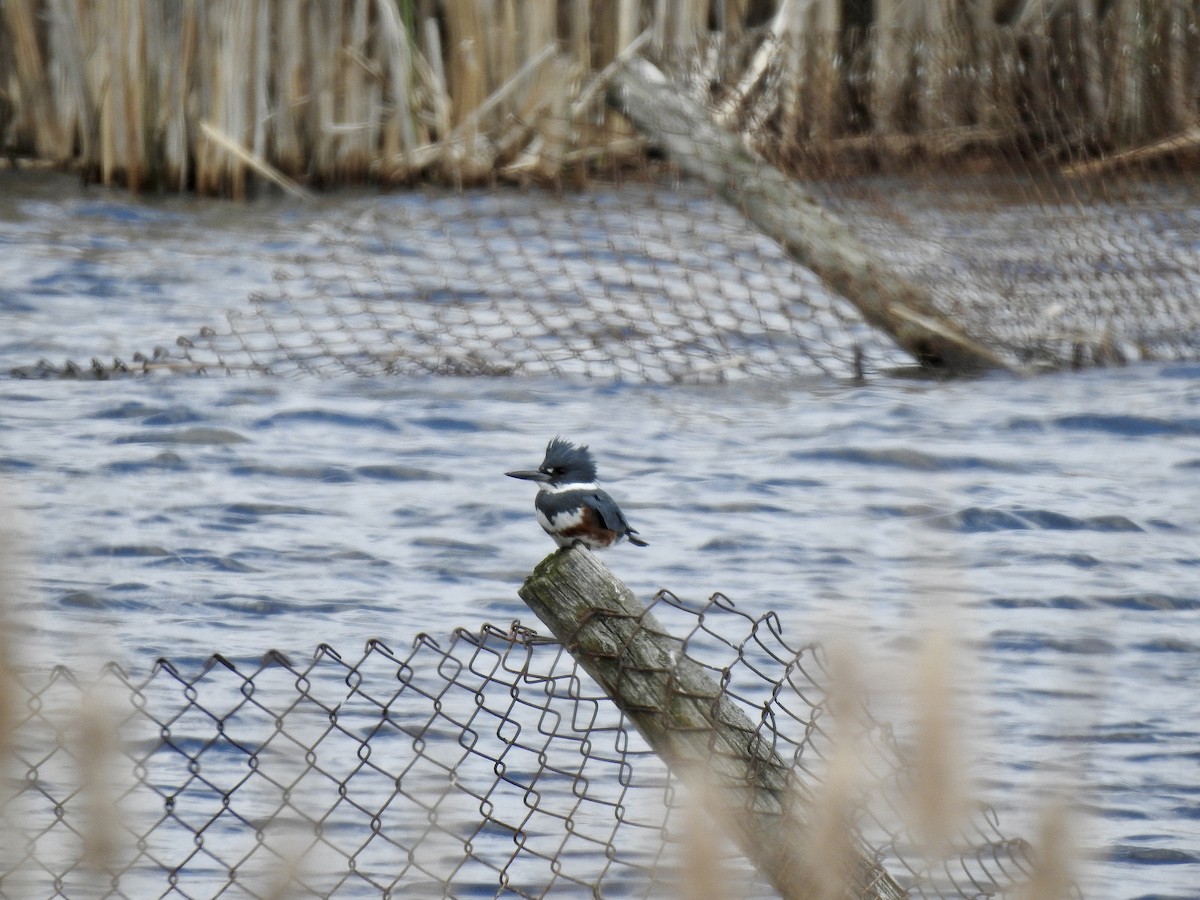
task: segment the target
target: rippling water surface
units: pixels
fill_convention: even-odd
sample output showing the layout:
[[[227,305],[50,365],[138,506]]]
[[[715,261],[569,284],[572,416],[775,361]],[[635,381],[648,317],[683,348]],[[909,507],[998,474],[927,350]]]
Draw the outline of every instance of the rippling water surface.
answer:
[[[1200,883],[1200,732],[1195,713],[1200,682],[1200,367],[1146,367],[950,384],[743,383],[702,388],[523,380],[173,377],[77,383],[0,380],[0,478],[32,546],[32,589],[20,602],[34,627],[26,651],[32,666],[110,657],[143,672],[161,655],[192,669],[215,651],[235,660],[259,658],[269,647],[305,657],[320,641],[355,651],[372,636],[402,646],[419,633],[530,619],[515,590],[551,545],[533,520],[531,488],[501,473],[538,463],[546,439],[560,433],[592,444],[605,482],[651,547],[617,547],[605,561],[642,596],[664,587],[696,599],[719,589],[752,613],[774,608],[796,638],[851,630],[867,651],[897,649],[934,614],[973,641],[970,677],[982,725],[973,747],[1007,833],[1027,832],[1028,812],[1064,783],[1090,810],[1080,840],[1098,854],[1086,877],[1090,897],[1195,897]],[[166,201],[151,203],[5,176],[0,195],[0,361],[7,367],[55,353],[76,358],[134,350],[204,323],[216,297],[242,297],[269,282],[271,266],[290,252],[301,210]]]

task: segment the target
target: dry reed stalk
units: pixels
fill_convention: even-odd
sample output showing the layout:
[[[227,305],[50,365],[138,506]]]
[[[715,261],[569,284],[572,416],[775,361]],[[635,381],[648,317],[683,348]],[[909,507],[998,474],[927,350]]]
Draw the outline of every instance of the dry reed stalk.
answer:
[[[1105,99],[1103,68],[1098,24],[1094,5],[1085,0],[1079,0],[1074,17],[1077,29],[1079,67],[1077,71],[1081,89],[1083,126],[1086,130],[1094,130],[1095,124],[1102,121]]]
[[[655,45],[663,57],[674,62],[685,62],[694,51],[706,27],[710,5],[709,0],[657,0],[654,13]]]
[[[513,168],[514,164],[513,160],[531,145],[531,136],[535,133],[526,120],[539,120],[547,106],[548,102],[532,106],[521,116],[514,119],[511,125],[493,141],[495,159],[499,167],[496,174],[503,176],[511,176],[519,171]],[[522,180],[519,174],[516,180]]]
[[[916,29],[918,10],[915,5],[899,0],[880,0],[876,5],[870,68],[870,106],[873,129],[878,134],[887,135],[905,132],[909,127],[905,112],[912,89],[911,81],[913,64],[912,37]]]
[[[1182,26],[1181,31],[1181,81],[1189,95],[1185,111],[1192,121],[1200,120],[1200,10],[1193,5],[1185,8],[1181,11]]]
[[[121,134],[116,123],[124,116],[123,97],[118,88],[118,74],[114,69],[114,60],[119,64],[120,48],[115,46],[119,29],[107,28],[97,28],[98,47],[97,60],[101,70],[94,84],[102,86],[99,98],[99,175],[101,183],[108,184],[113,182],[118,164],[119,154],[124,148],[120,143]]]
[[[522,36],[520,56],[527,60],[516,72],[475,110],[467,116],[467,121],[476,121],[492,112],[493,108],[506,106],[513,111],[496,126],[504,129],[494,144],[493,158],[503,176],[523,178],[526,173],[541,172],[545,169],[540,157],[544,146],[546,111],[556,105],[558,96],[564,89],[563,63],[557,52],[557,10],[552,0],[535,0],[521,6],[520,16],[513,19]]]
[[[307,67],[306,16],[296,14],[294,8],[289,15],[290,0],[277,0],[273,16],[276,38],[273,51],[273,72],[271,76],[275,89],[270,120],[270,142],[276,167],[293,178],[304,170],[307,160],[307,148],[311,122],[306,113],[311,104],[311,84]]]
[[[232,9],[226,20],[221,45],[225,51],[221,54],[221,87],[227,99],[224,109],[227,125],[225,133],[235,140],[254,146],[256,130],[255,112],[258,107],[257,97],[266,87],[257,80],[262,71],[257,59],[259,44],[257,32],[259,0],[232,0]],[[235,199],[245,199],[248,185],[248,164],[236,155],[221,154],[221,165],[230,181],[229,193]]]
[[[1187,40],[1188,20],[1183,5],[1178,2],[1168,2],[1155,5],[1150,12],[1155,33],[1152,38],[1154,46],[1161,48],[1155,55],[1158,59],[1155,96],[1159,99],[1157,113],[1152,121],[1147,122],[1143,135],[1154,135],[1175,132],[1189,124],[1194,118],[1189,107],[1192,95],[1186,82]]]
[[[147,33],[147,6],[143,0],[128,0],[128,31],[126,36],[122,78],[128,98],[129,113],[125,121],[126,135],[125,139],[129,149],[124,182],[134,191],[140,191],[157,180],[157,157],[154,145],[155,127],[159,102],[158,95],[159,80],[152,65],[163,55],[161,46],[151,47],[149,42],[153,35]]]
[[[831,721],[826,727],[830,742],[823,782],[819,786],[810,807],[806,808],[808,843],[800,850],[813,877],[813,900],[846,900],[853,882],[857,843],[857,825],[871,781],[867,764],[866,724],[863,714],[866,704],[866,690],[853,648],[843,640],[829,646],[826,691],[826,709]]]
[[[941,623],[927,630],[915,660],[913,695],[915,716],[911,776],[907,801],[913,828],[927,860],[941,860],[950,853],[957,835],[965,824],[969,810],[963,730],[955,681],[960,668],[955,645],[948,627]]]
[[[460,140],[473,129],[478,131],[483,120],[525,86],[527,81],[537,76],[539,83],[545,83],[546,79],[542,77],[544,68],[557,54],[557,47],[553,42],[544,47],[503,83],[498,86],[477,108],[469,112],[450,133],[445,139],[450,142]]]
[[[336,70],[333,57],[328,51],[329,46],[341,46],[341,33],[340,0],[314,0],[309,3],[305,19],[307,38],[304,44],[308,85],[306,127],[307,141],[307,165],[310,172],[322,176],[333,171],[336,165],[336,139],[328,127],[335,119],[334,100],[336,88]]]
[[[1054,80],[1047,84],[1048,104],[1047,112],[1049,116],[1042,129],[1050,146],[1048,152],[1054,153],[1076,145],[1086,134],[1088,96],[1083,88],[1086,75],[1086,60],[1082,54],[1081,34],[1077,9],[1063,8],[1044,23],[1041,38],[1045,44]]]
[[[27,699],[19,678],[23,660],[18,657],[22,630],[17,611],[28,579],[24,561],[30,558],[22,523],[16,508],[20,501],[15,482],[0,480],[0,861],[1,871],[12,873],[5,884],[20,883],[19,870],[31,867],[33,863],[22,851],[31,844],[30,823],[16,814],[12,799],[18,792],[28,772],[19,759],[17,738],[22,724],[28,716]]]
[[[122,758],[116,712],[97,683],[84,692],[80,709],[73,721],[70,737],[63,743],[73,748],[72,757],[79,762],[80,793],[83,800],[82,849],[82,863],[99,887],[119,868],[118,862],[121,846],[121,815],[117,800],[120,790],[118,766]]]
[[[601,35],[600,20],[611,16],[611,11],[606,7],[600,8],[594,16],[592,0],[573,0],[567,24],[568,32],[566,40],[567,55],[573,62],[576,75],[574,86],[577,90],[589,74],[604,64],[605,57],[599,43]],[[565,141],[561,142],[556,162],[564,169],[568,167],[567,159],[575,148],[601,138],[595,133],[601,130],[594,127],[597,117],[584,118],[575,114],[575,93],[566,106],[566,128],[564,132]]]
[[[214,93],[214,117],[208,121],[221,133],[240,145],[253,145],[255,125],[256,92],[261,88],[255,77],[259,70],[256,58],[258,49],[256,8],[258,0],[225,0],[225,8],[213,24],[217,27],[216,89]],[[245,159],[221,149],[210,156],[218,186],[235,199],[245,199],[248,185],[248,169]]]
[[[560,119],[557,127],[551,118],[562,113],[561,97],[571,80],[569,55],[564,59],[553,58],[538,70],[535,77],[530,80],[516,108],[517,120],[527,128],[527,143],[519,152],[513,153],[516,147],[508,148],[508,157],[516,159],[502,170],[508,177],[518,173],[549,174],[552,180],[558,177],[560,171],[547,172],[542,149],[548,139],[560,154],[565,153],[565,144],[569,142],[568,124]],[[531,0],[522,10],[522,29],[524,33],[523,55],[528,58],[545,47],[558,46],[558,4],[552,0]],[[577,31],[568,45],[568,52],[579,53],[577,41],[580,36]]]
[[[556,58],[557,48],[551,44],[543,48],[542,52],[529,61],[505,83],[499,86],[479,107],[466,117],[444,138],[440,145],[443,150],[452,153],[463,139],[463,135],[473,129],[478,129],[479,120],[506,101],[537,73],[542,72]],[[531,105],[518,111],[516,124],[496,139],[489,142],[493,149],[493,162],[507,158],[516,151],[516,145],[526,139],[531,129],[527,123],[538,119],[550,100],[546,95],[532,97]],[[460,178],[466,178],[465,172],[460,174]],[[554,72],[558,67],[549,67]]]
[[[575,61],[561,61],[559,67],[560,87],[550,94],[547,112],[539,117],[538,133],[541,143],[538,155],[540,165],[534,171],[541,179],[549,181],[559,181],[571,174],[567,169],[567,156],[577,143],[577,133],[572,114],[572,99],[577,94],[582,78],[582,70]]]
[[[652,36],[652,30],[642,28],[640,3],[636,0],[617,0],[615,14],[597,17],[595,26],[597,54],[594,58],[604,66],[577,99],[572,111],[573,118],[578,121],[583,111],[591,101],[590,87],[607,85],[618,65],[642,47]],[[636,148],[633,152],[639,152],[642,144],[628,120],[612,111],[605,103],[600,108],[601,125],[592,131],[594,146],[602,153],[618,158]],[[578,151],[568,155],[577,157],[575,162],[591,158],[587,154],[593,149],[585,143],[581,157]]]
[[[970,81],[966,88],[966,122],[971,125],[985,127],[989,119],[992,94],[992,82],[994,75],[994,62],[995,0],[980,3],[965,13],[970,19],[971,41],[968,64],[970,72]]]
[[[841,79],[836,60],[836,54],[830,51],[831,46],[836,46],[837,31],[841,16],[840,4],[827,0],[790,5],[790,19],[779,32],[782,76],[778,99],[772,98],[771,102],[780,104],[781,133],[786,146],[794,141],[827,140],[835,134],[838,115],[838,97]]]
[[[834,0],[820,0],[810,5],[805,39],[807,62],[805,69],[805,87],[808,109],[806,133],[808,137],[819,140],[831,138],[840,131],[839,124],[841,117],[841,74],[838,58],[839,33],[842,25],[842,5]]]
[[[730,84],[716,116],[753,132],[772,119],[785,138],[832,147],[857,104],[866,100],[869,128],[876,135],[927,134],[931,153],[938,136],[963,128],[1007,129],[1013,143],[1050,147],[1056,155],[1107,139],[1128,147],[1183,130],[1196,119],[1200,50],[1195,4],[1113,0],[1100,22],[1095,0],[1033,0],[1015,7],[1018,20],[998,26],[999,0],[962,4],[952,0],[876,0],[871,35],[869,88],[847,88],[844,56],[859,46],[846,31],[868,23],[861,11],[844,20],[842,5],[831,0],[779,0],[766,37],[746,66],[726,50],[762,5],[733,0],[715,6],[708,0],[620,0],[602,5],[585,0],[311,0],[299,7],[288,0],[8,0],[0,9],[12,56],[7,83],[16,87],[14,132],[49,160],[76,160],[110,183],[194,185],[203,193],[244,194],[248,168],[204,140],[197,123],[208,121],[255,157],[292,176],[308,170],[315,179],[410,179],[440,159],[442,177],[470,182],[508,164],[532,135],[518,169],[546,172],[630,141],[627,122],[592,103],[602,71],[643,32],[646,16],[665,55],[695,64],[695,42],[713,14],[724,32],[711,41],[704,72]],[[560,36],[586,93],[564,106],[557,67],[542,65],[519,85],[512,80]],[[899,153],[922,145],[902,140]]]
[[[431,96],[430,101],[434,134],[438,140],[451,133],[453,106],[449,92],[444,65],[440,34],[437,22],[432,17],[425,20],[425,54],[420,61],[419,71]]]
[[[707,33],[707,43],[712,50],[714,67],[710,77],[715,84],[729,84],[737,78],[740,50],[747,43],[746,27],[748,8],[748,0],[722,0],[721,4],[716,4],[712,12],[714,29]]]
[[[146,13],[147,45],[158,48],[156,56],[150,56],[157,81],[157,108],[153,110],[152,127],[159,137],[150,144],[159,183],[181,191],[186,190],[189,168],[188,123],[186,109],[188,86],[191,80],[189,71],[191,56],[194,50],[191,13],[188,8],[151,4]]]
[[[95,122],[96,112],[89,86],[87,63],[81,21],[82,11],[79,5],[68,0],[49,0],[50,21],[48,29],[50,37],[50,51],[62,72],[62,94],[58,102],[60,127],[66,140],[73,134],[78,142],[78,155],[86,166],[94,157]]]
[[[404,178],[409,176],[408,157],[418,142],[414,111],[412,107],[413,43],[412,23],[402,19],[398,6],[391,0],[376,0],[377,34],[377,56],[383,63],[387,77],[389,105],[385,109],[380,148],[382,159],[390,162],[390,178]]]
[[[1065,802],[1058,800],[1047,806],[1041,817],[1038,833],[1033,844],[1033,865],[1027,881],[1015,895],[1015,900],[1065,900],[1079,896],[1075,886],[1074,868],[1077,852],[1074,839],[1070,812]]]
[[[977,123],[981,128],[1002,131],[1007,134],[1013,118],[1013,102],[1016,95],[1016,81],[1017,69],[1012,63],[1012,52],[1015,47],[1015,40],[1010,29],[1000,27],[986,17],[980,24],[977,34],[976,59],[977,70],[973,103]]]
[[[624,46],[606,66],[592,77],[573,100],[571,111],[572,119],[579,119],[596,96],[606,88],[616,71],[643,48],[652,38],[652,31],[648,29]]]
[[[447,0],[444,7],[447,61],[446,74],[452,114],[455,124],[461,121],[484,101],[489,93],[487,81],[488,59],[488,45],[484,5],[476,0]],[[468,130],[467,139],[469,144],[472,136]]]
[[[493,47],[489,54],[491,65],[489,76],[490,93],[495,93],[494,85],[506,83],[520,69],[529,58],[522,50],[519,6],[516,0],[495,0],[489,35]],[[502,104],[497,113],[496,119],[501,124],[512,111],[512,105]]]
[[[781,6],[778,17],[788,14],[788,20],[780,22],[780,27],[771,29],[778,36],[779,44],[777,51],[782,58],[778,96],[772,99],[779,107],[780,129],[782,140],[786,145],[800,140],[805,124],[807,101],[804,90],[809,37],[806,33],[811,6],[806,3],[793,3]]]
[[[741,78],[727,92],[715,111],[714,118],[719,125],[730,128],[742,115],[752,94],[766,74],[801,14],[803,4],[801,0],[782,0],[772,20],[769,34],[759,46]]]
[[[1062,143],[1059,130],[1063,113],[1062,94],[1058,84],[1058,70],[1063,61],[1061,50],[1053,41],[1054,25],[1057,11],[1039,3],[1029,7],[1015,25],[1018,35],[1018,48],[1025,71],[1021,86],[1020,114],[1025,121],[1016,123],[1015,128],[1019,137],[1027,136],[1038,144],[1058,145]]]
[[[568,40],[569,54],[582,72],[592,71],[594,66],[592,37],[593,25],[591,4],[590,0],[573,0],[569,22],[570,34]]]
[[[557,5],[555,0],[527,0],[520,5],[516,23],[520,59],[529,60],[539,57],[549,47],[558,46]],[[524,96],[514,99],[509,108],[519,115],[522,110],[553,87],[557,73],[539,67],[534,78],[526,87]]]
[[[1114,0],[1103,20],[1105,41],[1111,49],[1108,54],[1112,62],[1110,79],[1107,124],[1113,138],[1120,144],[1128,145],[1136,142],[1146,116],[1147,92],[1152,89],[1152,82],[1147,81],[1152,57],[1148,55],[1147,38],[1147,25],[1144,0]]]
[[[718,24],[719,31],[727,42],[734,43],[739,42],[743,34],[750,6],[750,0],[724,0],[720,8],[721,18]]]
[[[328,48],[325,52],[336,52],[340,75],[336,97],[337,121],[328,125],[337,136],[337,166],[333,174],[335,181],[360,180],[368,174],[372,160],[377,152],[380,109],[378,90],[379,72],[373,71],[374,63],[368,59],[369,19],[370,0],[352,0],[344,33],[344,44],[336,49]]]
[[[618,0],[616,15],[612,20],[614,24],[613,34],[614,38],[614,46],[609,61],[615,60],[622,52],[626,50],[643,31],[640,19],[640,5],[638,0]]]
[[[536,134],[515,160],[502,169],[502,174],[512,178],[523,179],[529,176],[546,181],[557,182],[564,176],[572,144],[573,127],[572,116],[572,99],[575,94],[574,86],[579,80],[578,68],[569,60],[555,58],[553,67],[557,82],[537,98],[537,104],[527,115],[536,121]]]
[[[135,190],[141,188],[149,178],[150,168],[146,111],[153,103],[153,86],[144,68],[146,46],[142,15],[141,0],[112,0],[106,23],[96,31],[103,42],[103,62],[105,76],[102,81],[101,113],[102,117],[100,175],[104,184],[122,182]]]
[[[961,72],[969,63],[971,34],[966,20],[959,15],[961,5],[953,0],[928,0],[921,6],[922,20],[916,36],[916,51],[918,78],[917,99],[917,119],[920,130],[939,130],[963,124],[965,99],[960,92]]]
[[[719,786],[713,783],[711,773],[695,772],[687,780],[689,796],[684,808],[683,835],[681,850],[680,896],[686,900],[723,900],[733,895],[729,875],[724,864],[728,851],[719,828],[707,811],[719,808],[721,793]]]
[[[66,138],[56,119],[46,65],[38,39],[38,12],[36,0],[7,0],[0,5],[12,44],[12,54],[17,81],[26,110],[18,106],[17,115],[18,128],[30,134],[38,154],[48,159],[59,161],[70,158]]]
[[[14,509],[8,509],[11,492],[6,492],[5,499],[0,505],[0,510],[5,514],[0,525],[0,772],[13,762],[14,740],[18,725],[23,717],[22,699],[17,689],[19,665],[16,656],[18,637],[15,611],[20,590],[19,584],[23,580],[19,560],[24,554],[24,536],[20,534]]]
[[[253,25],[253,54],[250,69],[252,74],[248,107],[252,110],[250,126],[250,147],[255,156],[261,158],[265,157],[268,151],[267,126],[270,116],[273,100],[270,81],[273,21],[271,4],[266,0],[256,0],[250,12]]]
[[[211,4],[203,4],[197,9],[198,53],[196,64],[199,88],[196,99],[199,114],[224,133],[230,133],[228,118],[224,111],[227,101],[221,77],[222,57],[228,56],[221,43],[221,36],[212,20],[214,16],[221,21],[230,13],[225,4],[218,8]],[[195,182],[197,192],[203,194],[220,193],[224,183],[218,163],[227,156],[209,140],[195,141]]]
[[[205,138],[224,150],[241,163],[247,166],[262,177],[275,184],[287,193],[296,198],[307,200],[312,198],[310,193],[294,181],[268,163],[261,157],[241,145],[208,122],[200,122],[200,130]]]

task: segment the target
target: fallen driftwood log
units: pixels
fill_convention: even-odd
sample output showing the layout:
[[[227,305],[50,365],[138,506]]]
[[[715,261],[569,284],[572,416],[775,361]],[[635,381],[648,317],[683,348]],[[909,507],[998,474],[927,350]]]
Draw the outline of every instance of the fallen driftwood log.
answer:
[[[886,332],[924,367],[958,373],[1013,368],[1003,357],[959,328],[938,310],[927,290],[892,270],[842,222],[789,178],[746,148],[738,136],[717,126],[701,106],[684,96],[654,64],[636,57],[617,69],[609,90],[609,102],[623,112],[686,173],[701,180],[741,211],[764,233],[778,242],[792,258],[817,274],[830,289],[850,300],[868,322]]]
[[[1101,174],[1105,172],[1183,153],[1195,153],[1200,151],[1200,126],[1195,126],[1182,133],[1171,136],[1144,146],[1065,167],[1061,171],[1065,176],[1087,176]]]
[[[866,847],[856,840],[843,866],[829,860],[814,860],[810,848],[813,836],[805,824],[812,787],[800,781],[802,773],[775,753],[768,734],[734,703],[705,668],[683,654],[683,641],[666,633],[630,590],[585,549],[571,548],[557,551],[541,562],[519,590],[519,595],[622,710],[672,771],[708,802],[706,807],[785,900],[831,897],[883,900],[907,896]],[[838,884],[831,886],[830,867]]]

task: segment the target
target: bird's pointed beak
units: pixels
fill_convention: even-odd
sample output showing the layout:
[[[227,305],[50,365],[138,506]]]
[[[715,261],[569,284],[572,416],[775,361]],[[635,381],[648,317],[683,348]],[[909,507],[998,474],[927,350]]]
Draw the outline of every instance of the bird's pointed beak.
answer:
[[[549,476],[542,472],[535,470],[518,470],[504,473],[509,477],[543,483],[549,481]]]

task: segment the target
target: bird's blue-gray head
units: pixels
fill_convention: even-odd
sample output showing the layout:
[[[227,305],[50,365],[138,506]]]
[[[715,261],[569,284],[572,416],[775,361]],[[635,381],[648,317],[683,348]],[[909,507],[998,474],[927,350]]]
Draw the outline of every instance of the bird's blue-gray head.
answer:
[[[524,470],[505,473],[510,477],[534,481],[553,487],[569,484],[590,484],[596,481],[596,466],[586,445],[576,445],[557,436],[548,443],[544,458],[538,470]]]

